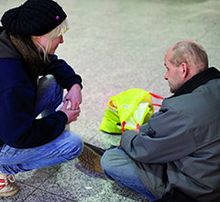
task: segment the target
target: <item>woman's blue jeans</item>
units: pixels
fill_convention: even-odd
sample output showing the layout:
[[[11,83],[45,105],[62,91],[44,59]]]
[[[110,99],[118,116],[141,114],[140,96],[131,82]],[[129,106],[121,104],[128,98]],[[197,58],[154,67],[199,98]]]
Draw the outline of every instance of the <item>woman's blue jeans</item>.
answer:
[[[127,187],[144,196],[150,201],[155,201],[156,199],[151,192],[147,190],[143,183],[140,179],[138,173],[137,175],[137,170],[139,169],[135,163],[122,149],[118,148],[114,148],[112,149],[106,150],[101,159],[101,165],[105,173],[108,177],[116,182],[120,185]]]
[[[68,130],[64,130],[62,134],[54,140],[44,145],[38,147],[23,149],[14,148],[7,145],[3,145],[0,149],[0,172],[6,174],[14,174],[35,169],[51,166],[73,159],[79,156],[81,152],[83,147],[83,143],[80,137],[74,134]],[[52,74],[47,76],[43,77],[39,80],[38,91],[38,95],[36,107],[36,118],[40,113],[43,117],[55,111],[56,109],[62,101],[63,97],[63,90],[56,82]],[[12,125],[13,128],[13,122]]]

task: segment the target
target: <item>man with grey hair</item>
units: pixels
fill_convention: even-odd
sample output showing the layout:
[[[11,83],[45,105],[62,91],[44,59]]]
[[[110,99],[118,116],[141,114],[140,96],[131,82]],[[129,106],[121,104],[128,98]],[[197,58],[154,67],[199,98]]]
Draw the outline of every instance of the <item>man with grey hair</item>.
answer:
[[[181,41],[179,42],[178,42],[172,47],[171,48],[173,52],[173,56],[172,61],[176,66],[180,65],[184,61],[188,63],[194,64],[198,69],[203,70],[208,67],[208,57],[206,52],[202,46],[192,41]]]
[[[175,93],[183,84],[195,75],[207,69],[208,67],[208,58],[207,54],[201,45],[191,41],[182,41],[177,43],[173,46],[169,48],[165,56],[165,62],[164,64],[167,69],[166,73],[163,77],[168,81],[170,88],[171,93]],[[172,68],[172,67],[176,67],[177,68]]]
[[[170,90],[173,95],[163,100],[160,110],[151,117],[148,123],[142,126],[139,131],[125,131],[122,136],[120,146],[105,151],[101,158],[101,166],[107,176],[121,185],[128,187],[145,196],[150,201],[186,201],[215,202],[220,201],[220,114],[218,109],[220,104],[220,72],[214,67],[208,68],[208,57],[203,47],[192,41],[180,41],[168,49],[164,58],[164,63],[166,70],[164,77],[169,82]],[[97,150],[90,145],[86,145],[84,154],[89,151],[98,156]]]

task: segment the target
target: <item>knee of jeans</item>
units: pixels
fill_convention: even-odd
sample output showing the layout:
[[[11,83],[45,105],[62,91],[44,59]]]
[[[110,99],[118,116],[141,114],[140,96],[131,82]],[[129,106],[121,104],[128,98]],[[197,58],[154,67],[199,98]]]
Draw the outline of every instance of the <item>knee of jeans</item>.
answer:
[[[49,74],[50,75],[47,75],[43,77],[39,80],[40,85],[44,86],[44,88],[46,88],[50,89],[50,92],[55,93],[57,99],[58,98],[60,99],[60,103],[62,101],[63,93],[63,89],[57,82],[53,75]]]
[[[111,151],[109,150],[107,150],[103,155],[100,162],[102,168],[105,174],[109,179],[114,180],[116,179],[116,175],[118,174],[117,169],[114,165],[114,161],[111,157]]]
[[[74,136],[73,140],[68,143],[68,148],[66,148],[64,153],[63,156],[65,158],[68,160],[71,160],[78,157],[81,153],[83,149],[83,143],[82,139],[78,136]]]
[[[102,157],[100,162],[102,169],[106,172],[104,173],[109,173],[109,170],[110,172],[113,168],[112,169],[111,159],[111,155],[109,150],[105,151],[105,152]]]

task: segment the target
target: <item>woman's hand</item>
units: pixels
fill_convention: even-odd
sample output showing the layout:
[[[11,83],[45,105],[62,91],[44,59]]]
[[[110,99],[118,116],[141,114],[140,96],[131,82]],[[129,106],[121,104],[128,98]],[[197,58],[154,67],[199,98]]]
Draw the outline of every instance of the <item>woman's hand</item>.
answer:
[[[72,109],[70,103],[70,101],[64,101],[63,105],[59,110],[65,113],[68,119],[67,123],[69,124],[70,123],[77,120],[77,116],[78,117],[80,113],[80,109],[79,107],[76,109]]]
[[[65,97],[65,101],[70,101],[71,104],[70,107],[73,111],[74,110],[79,109],[79,106],[82,102],[81,87],[79,84],[74,84],[68,92],[66,96]]]

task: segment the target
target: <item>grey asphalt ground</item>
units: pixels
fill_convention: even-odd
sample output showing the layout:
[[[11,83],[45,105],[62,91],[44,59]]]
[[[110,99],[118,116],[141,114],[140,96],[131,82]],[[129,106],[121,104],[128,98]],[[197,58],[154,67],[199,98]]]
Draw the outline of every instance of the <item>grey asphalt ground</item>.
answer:
[[[118,144],[121,136],[113,136],[100,132],[99,128],[104,112],[109,97],[130,88],[142,88],[165,97],[170,95],[167,83],[163,78],[165,70],[163,63],[164,54],[169,46],[180,40],[187,39],[195,40],[204,46],[209,55],[210,65],[219,68],[220,26],[220,0],[215,0],[57,0],[68,15],[70,29],[64,36],[65,43],[59,47],[57,54],[68,62],[83,79],[83,102],[81,106],[81,117],[70,126],[74,132],[80,134],[85,141],[106,148],[112,144]],[[18,174],[16,178],[21,190],[15,197],[0,200],[6,202],[12,202],[16,201],[25,202],[69,202],[73,201],[86,202],[139,202],[145,200],[133,192],[119,186],[107,179],[85,170],[76,159],[67,163],[54,167]],[[0,0],[0,16],[9,8],[22,4],[23,0]]]

